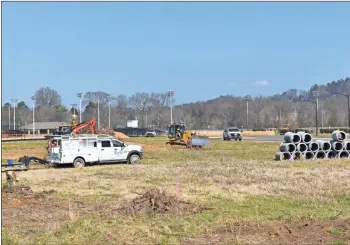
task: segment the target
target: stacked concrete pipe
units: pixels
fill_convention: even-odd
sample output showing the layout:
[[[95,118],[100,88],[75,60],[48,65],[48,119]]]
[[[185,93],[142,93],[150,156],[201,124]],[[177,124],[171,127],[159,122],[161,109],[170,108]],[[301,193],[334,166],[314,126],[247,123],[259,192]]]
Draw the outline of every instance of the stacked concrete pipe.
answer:
[[[280,152],[276,152],[275,159],[280,161],[285,160],[306,160],[325,159],[346,158],[350,158],[350,141],[347,141],[347,134],[342,131],[337,130],[332,133],[332,140],[313,140],[311,134],[306,133],[301,131],[296,133],[291,132],[287,132],[284,136],[284,141],[280,144],[279,151]]]
[[[337,158],[349,158],[350,152],[350,146],[349,141],[345,140],[347,139],[347,135],[344,131],[336,130],[332,132],[332,140],[330,141],[332,148],[333,151],[337,154]]]

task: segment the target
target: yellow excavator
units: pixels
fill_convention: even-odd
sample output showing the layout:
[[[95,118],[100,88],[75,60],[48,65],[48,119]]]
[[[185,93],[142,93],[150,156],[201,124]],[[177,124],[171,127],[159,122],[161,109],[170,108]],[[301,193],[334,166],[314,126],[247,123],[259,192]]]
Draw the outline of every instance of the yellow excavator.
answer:
[[[168,140],[170,141],[166,142],[166,144],[175,145],[183,145],[187,147],[188,148],[197,147],[201,147],[209,145],[209,138],[206,136],[198,136],[190,131],[186,129],[185,125],[180,123],[175,123],[175,122],[168,126]]]

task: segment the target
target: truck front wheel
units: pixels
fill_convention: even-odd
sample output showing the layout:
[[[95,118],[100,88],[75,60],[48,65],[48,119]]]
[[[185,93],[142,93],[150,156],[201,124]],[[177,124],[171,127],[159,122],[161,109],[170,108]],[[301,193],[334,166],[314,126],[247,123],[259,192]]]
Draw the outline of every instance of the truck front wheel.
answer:
[[[141,163],[141,159],[139,155],[137,154],[132,154],[129,158],[128,162],[131,164],[139,164]]]
[[[80,168],[85,166],[85,162],[84,159],[80,158],[76,158],[73,163],[73,166],[76,168]]]

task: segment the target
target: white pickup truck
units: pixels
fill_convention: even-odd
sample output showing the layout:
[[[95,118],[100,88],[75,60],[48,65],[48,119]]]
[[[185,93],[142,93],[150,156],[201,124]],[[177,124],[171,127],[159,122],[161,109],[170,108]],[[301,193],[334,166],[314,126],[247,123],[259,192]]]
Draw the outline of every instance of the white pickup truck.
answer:
[[[101,163],[125,162],[132,164],[140,164],[143,154],[142,146],[131,144],[130,145],[118,140],[114,137],[107,135],[99,135],[88,134],[84,135],[79,135],[75,136],[67,135],[62,135],[54,136],[50,139],[48,148],[49,156],[47,160],[51,165],[66,164],[71,164],[75,167],[84,167],[86,163],[92,163],[90,164]]]

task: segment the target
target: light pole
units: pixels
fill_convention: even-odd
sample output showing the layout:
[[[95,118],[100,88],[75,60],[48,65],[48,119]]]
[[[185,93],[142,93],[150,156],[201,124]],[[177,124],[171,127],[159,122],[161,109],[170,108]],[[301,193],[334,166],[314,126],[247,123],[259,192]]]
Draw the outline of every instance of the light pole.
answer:
[[[318,117],[319,103],[319,99],[320,91],[312,91],[313,96],[316,97],[316,136],[318,136]]]
[[[33,132],[33,135],[35,135],[35,101],[34,97],[32,97],[33,105],[33,130],[32,128]]]
[[[79,98],[79,123],[83,122],[82,121],[82,111],[81,113],[82,109],[81,111],[82,101],[82,93],[77,93],[77,97]]]
[[[8,114],[9,119],[8,117],[9,122],[8,123],[9,125],[8,126],[10,131],[10,127],[11,123],[10,121],[11,119],[10,118],[11,114],[10,116],[11,108],[11,104],[9,104],[8,109],[9,116]]]
[[[247,94],[244,98],[246,101],[246,121],[247,125],[246,126],[248,130],[248,122],[249,108],[249,97]]]
[[[320,91],[315,91],[317,90],[313,91],[312,92],[313,96],[316,97],[316,101],[307,99],[308,100],[303,100],[306,101],[307,101],[315,104],[316,106],[316,136],[318,136],[318,111],[319,99]]]
[[[97,104],[97,110],[98,116],[97,114],[98,120],[97,124],[98,122],[98,130],[100,127],[100,121],[99,108],[99,100],[100,100],[98,97]]]
[[[16,108],[16,104],[18,100],[16,99],[11,99],[11,101],[13,104],[14,112],[14,116],[13,114],[14,118],[14,123],[13,121],[14,125],[14,131],[16,127],[15,120],[15,116],[16,112],[15,114]]]
[[[71,104],[71,105],[73,109],[73,114],[75,117],[75,114],[76,116],[75,111],[77,104]]]
[[[112,123],[110,123],[111,121],[111,107],[110,98],[112,97],[108,96],[107,98],[108,100],[109,114],[109,125],[108,123],[109,127],[110,130],[111,126],[110,124]]]
[[[173,119],[172,108],[172,100],[174,93],[172,90],[169,90],[168,92],[170,107],[170,114],[171,124],[173,123]]]
[[[348,103],[348,127],[350,131],[350,92],[349,94],[345,94],[337,92],[334,93],[337,94],[347,97]]]

